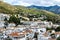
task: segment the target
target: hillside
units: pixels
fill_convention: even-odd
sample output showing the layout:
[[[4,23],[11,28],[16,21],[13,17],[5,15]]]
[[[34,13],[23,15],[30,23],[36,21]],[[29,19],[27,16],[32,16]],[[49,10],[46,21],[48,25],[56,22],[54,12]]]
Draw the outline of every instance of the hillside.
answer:
[[[17,5],[15,6],[9,4],[4,2],[0,1],[0,12],[5,13],[9,13],[7,14],[13,13],[11,14],[15,13],[19,13],[30,14],[42,14],[40,12],[44,10],[33,9],[35,8],[29,8],[22,6]],[[55,14],[51,12],[52,13],[47,13],[50,14]],[[44,14],[45,14],[45,13],[44,12]]]
[[[57,15],[53,13],[45,10],[41,10],[33,8],[29,8],[22,6],[20,6],[16,5],[15,7],[23,12],[23,13],[28,14],[36,14],[37,15],[42,14],[53,15]]]
[[[46,7],[42,6],[30,5],[32,6],[28,6],[28,8],[33,8],[45,10],[56,13],[56,14],[60,14],[60,6],[57,5],[51,6]]]
[[[55,23],[59,22],[60,24],[60,16],[51,12],[44,10],[33,8],[28,8],[23,6],[15,5],[11,5],[7,3],[0,1],[0,13],[13,14],[19,14],[23,17],[29,18],[30,13],[32,15],[36,15],[38,17],[42,16],[40,15],[44,15],[48,18],[45,20],[52,21],[54,23]],[[30,16],[30,18],[31,18],[31,17]]]
[[[18,9],[16,8],[11,5],[4,2],[0,1],[0,12],[5,13],[9,13],[7,14],[11,13],[15,13],[16,12],[14,11]]]

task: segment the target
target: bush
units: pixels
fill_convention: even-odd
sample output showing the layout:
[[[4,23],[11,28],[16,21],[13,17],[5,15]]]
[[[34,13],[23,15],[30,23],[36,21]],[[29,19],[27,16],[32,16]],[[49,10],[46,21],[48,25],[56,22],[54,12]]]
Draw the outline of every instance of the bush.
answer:
[[[11,16],[9,20],[10,24],[12,22],[16,24],[16,25],[20,24],[20,18],[16,18],[15,16]]]
[[[60,31],[60,26],[56,28],[55,31],[58,31],[56,32]]]
[[[46,30],[52,30],[52,28],[46,27]]]
[[[46,27],[46,30],[55,30],[55,28],[54,27],[48,28],[50,27]]]
[[[56,39],[59,40],[60,40],[60,36]]]

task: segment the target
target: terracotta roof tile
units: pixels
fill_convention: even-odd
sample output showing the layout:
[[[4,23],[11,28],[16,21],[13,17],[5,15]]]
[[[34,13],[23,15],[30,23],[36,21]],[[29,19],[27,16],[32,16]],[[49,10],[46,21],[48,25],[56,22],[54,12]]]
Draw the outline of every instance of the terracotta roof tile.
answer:
[[[23,33],[15,32],[11,32],[13,33],[9,34],[10,36],[17,37],[24,35],[26,34]]]

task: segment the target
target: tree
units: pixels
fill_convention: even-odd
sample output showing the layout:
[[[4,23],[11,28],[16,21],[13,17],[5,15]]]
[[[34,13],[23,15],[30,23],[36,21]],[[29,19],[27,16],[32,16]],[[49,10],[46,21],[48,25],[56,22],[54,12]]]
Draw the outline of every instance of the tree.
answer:
[[[51,28],[47,27],[46,28],[47,32],[49,30],[54,30],[56,29],[52,26]]]
[[[59,40],[60,40],[60,36],[56,39]]]
[[[60,31],[60,26],[56,28],[55,31]]]
[[[16,24],[16,27],[19,23],[20,25],[20,18],[14,17],[16,16],[11,16],[9,20],[10,24],[12,22]]]

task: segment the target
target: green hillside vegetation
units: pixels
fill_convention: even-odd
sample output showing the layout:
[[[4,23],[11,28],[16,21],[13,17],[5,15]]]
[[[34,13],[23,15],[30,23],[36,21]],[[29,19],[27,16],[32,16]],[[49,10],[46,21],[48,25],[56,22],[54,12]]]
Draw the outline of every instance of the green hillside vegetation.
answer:
[[[11,5],[4,2],[0,1],[0,12],[9,14],[10,13],[16,13],[14,12],[18,9],[16,8]]]
[[[29,18],[28,16],[31,14],[32,15],[36,15],[34,16],[41,17],[39,16],[44,15],[48,18],[45,20],[52,21],[54,23],[60,23],[60,16],[51,12],[45,10],[41,10],[32,8],[28,8],[23,6],[16,5],[16,7],[14,4],[14,6],[4,2],[0,1],[0,13],[13,14],[20,14],[22,16]]]

